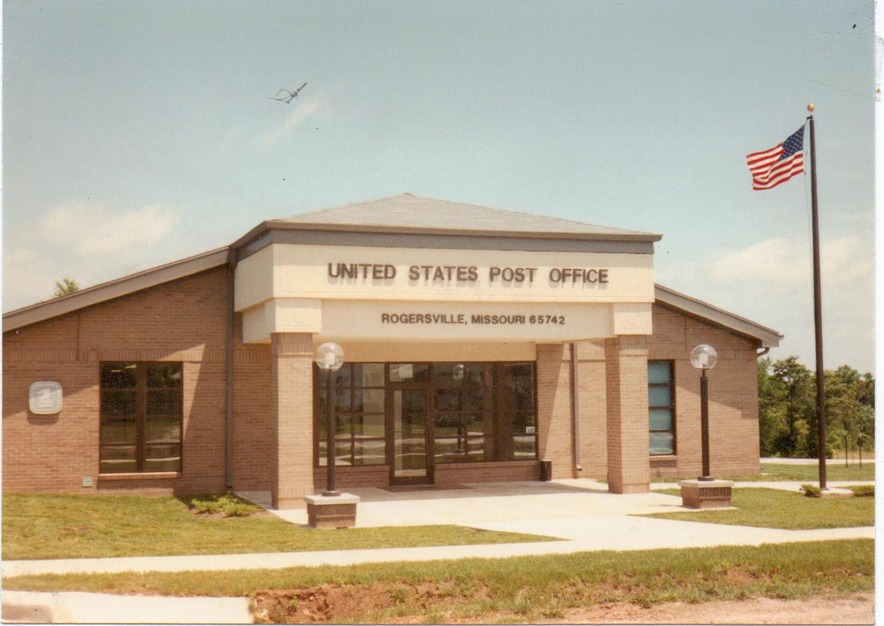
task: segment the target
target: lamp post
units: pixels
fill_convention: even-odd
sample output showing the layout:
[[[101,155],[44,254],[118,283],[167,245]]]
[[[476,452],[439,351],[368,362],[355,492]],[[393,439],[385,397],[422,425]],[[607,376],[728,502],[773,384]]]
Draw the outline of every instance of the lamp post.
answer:
[[[710,469],[709,446],[708,384],[706,371],[713,368],[717,361],[717,353],[712,346],[705,344],[700,344],[693,349],[690,354],[690,360],[693,367],[701,370],[700,386],[701,400],[701,434],[702,456],[702,476],[697,478],[701,481],[714,481]]]
[[[327,482],[326,491],[323,492],[322,496],[340,496],[339,492],[335,488],[335,477],[336,455],[334,443],[335,437],[335,404],[333,380],[333,373],[340,369],[344,362],[344,352],[341,346],[332,342],[327,342],[320,345],[317,349],[315,357],[315,362],[319,368],[325,372],[326,379],[327,421]]]

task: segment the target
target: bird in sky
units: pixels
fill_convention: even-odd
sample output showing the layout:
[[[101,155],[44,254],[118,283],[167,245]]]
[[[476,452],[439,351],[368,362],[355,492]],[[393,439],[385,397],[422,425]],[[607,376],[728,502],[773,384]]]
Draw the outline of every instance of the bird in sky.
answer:
[[[298,88],[292,91],[284,89],[280,89],[274,97],[267,97],[274,100],[290,103],[294,99],[307,84],[307,81]],[[280,97],[280,94],[287,94],[284,96]]]

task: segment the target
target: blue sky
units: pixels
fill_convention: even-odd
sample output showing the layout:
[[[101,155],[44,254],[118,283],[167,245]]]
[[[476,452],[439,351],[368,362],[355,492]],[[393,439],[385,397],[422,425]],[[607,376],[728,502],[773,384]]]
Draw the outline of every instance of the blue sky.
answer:
[[[3,21],[3,311],[51,298],[55,280],[71,276],[84,287],[230,243],[264,220],[403,192],[663,234],[654,258],[657,282],[778,330],[787,336],[773,359],[795,354],[813,369],[813,339],[809,180],[803,175],[770,191],[752,191],[744,155],[779,143],[805,123],[807,103],[816,104],[826,366],[850,365],[865,372],[874,369],[875,119],[880,72],[871,2],[744,1],[381,2],[5,0]],[[280,88],[291,89],[309,83],[291,105],[269,99]]]

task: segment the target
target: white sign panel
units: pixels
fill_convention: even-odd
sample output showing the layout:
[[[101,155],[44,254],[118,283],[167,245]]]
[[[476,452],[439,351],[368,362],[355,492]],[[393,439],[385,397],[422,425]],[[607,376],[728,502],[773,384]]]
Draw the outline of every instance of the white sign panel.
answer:
[[[61,411],[63,398],[62,388],[60,383],[51,381],[39,381],[31,384],[29,391],[29,408],[31,413],[39,415],[50,415],[59,413]]]
[[[649,303],[654,299],[652,254],[551,252],[543,251],[421,249],[272,244],[240,262],[236,271],[236,310],[242,311],[274,298],[425,301],[608,303],[618,302]]]
[[[322,335],[352,341],[368,340],[435,341],[565,341],[612,335],[612,323],[609,305],[542,304],[501,305],[468,303],[426,303],[325,301],[322,310]]]

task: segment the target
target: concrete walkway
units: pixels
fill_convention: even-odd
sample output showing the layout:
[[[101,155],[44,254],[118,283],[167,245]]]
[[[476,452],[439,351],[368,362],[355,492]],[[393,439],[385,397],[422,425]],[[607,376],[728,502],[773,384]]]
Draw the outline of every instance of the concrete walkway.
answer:
[[[544,483],[530,482],[473,484],[453,489],[421,489],[403,492],[380,489],[349,489],[361,498],[357,515],[357,527],[435,524],[455,524],[481,529],[519,532],[554,537],[561,541],[484,545],[231,555],[7,561],[2,564],[2,577],[47,573],[93,573],[284,568],[300,566],[351,565],[373,562],[421,561],[478,557],[487,558],[558,554],[604,550],[634,550],[779,543],[836,539],[875,538],[875,527],[795,531],[719,525],[635,517],[640,514],[683,510],[680,497],[655,492],[673,488],[673,484],[654,484],[649,494],[621,495],[608,494],[606,485],[585,478]],[[5,621],[139,623],[250,623],[247,599],[153,598],[91,594],[3,592],[3,616]],[[306,511],[270,511],[291,523],[306,525]],[[736,487],[770,487],[797,491],[801,483],[740,483]],[[242,494],[261,504],[269,494]],[[833,492],[842,484],[829,482]]]

